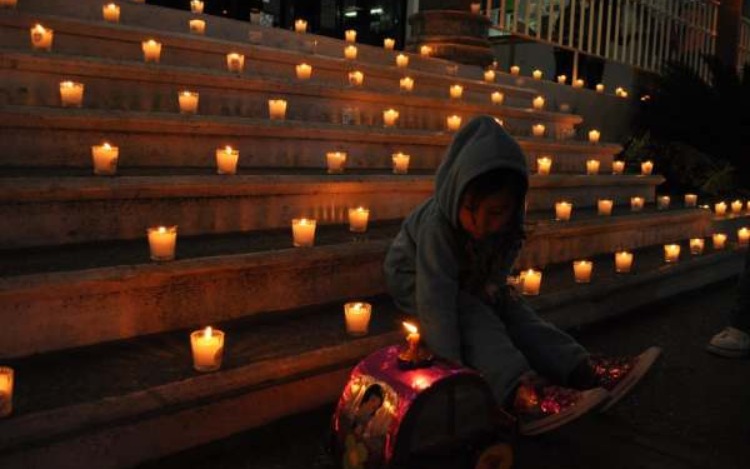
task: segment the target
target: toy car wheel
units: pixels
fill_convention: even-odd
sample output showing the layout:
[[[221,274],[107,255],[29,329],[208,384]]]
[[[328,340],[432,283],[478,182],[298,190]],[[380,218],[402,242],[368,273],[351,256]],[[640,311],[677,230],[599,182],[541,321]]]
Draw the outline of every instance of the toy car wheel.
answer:
[[[507,443],[497,443],[486,448],[481,454],[475,466],[475,469],[510,469],[513,464],[513,447]]]

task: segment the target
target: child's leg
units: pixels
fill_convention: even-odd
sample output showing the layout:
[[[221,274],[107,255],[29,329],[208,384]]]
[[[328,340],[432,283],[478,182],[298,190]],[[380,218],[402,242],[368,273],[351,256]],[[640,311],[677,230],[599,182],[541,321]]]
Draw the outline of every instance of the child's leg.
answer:
[[[498,312],[506,327],[509,335],[513,342],[528,360],[532,368],[539,373],[564,385],[569,385],[568,381],[572,372],[589,357],[587,350],[566,333],[555,326],[539,317],[523,298],[511,294],[506,303],[506,307]]]
[[[505,403],[518,385],[521,375],[530,370],[529,362],[513,343],[505,326],[495,313],[492,308],[474,296],[460,291],[458,301],[459,315],[464,362],[469,366],[479,371],[488,382],[499,403]]]

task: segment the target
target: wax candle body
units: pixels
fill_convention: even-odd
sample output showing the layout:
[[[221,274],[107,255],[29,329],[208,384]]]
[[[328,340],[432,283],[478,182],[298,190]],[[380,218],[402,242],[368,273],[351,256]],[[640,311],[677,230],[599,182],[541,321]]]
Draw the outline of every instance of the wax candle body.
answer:
[[[392,38],[385,38],[384,41],[384,49],[389,50],[394,50],[395,46],[395,40]]]
[[[615,175],[619,175],[623,174],[625,166],[625,162],[623,161],[613,161],[612,172]]]
[[[284,120],[287,108],[287,102],[282,99],[272,99],[268,101],[269,118],[272,120]]]
[[[651,175],[653,170],[653,162],[649,161],[645,161],[641,163],[641,174],[645,176],[646,175]]]
[[[52,29],[44,28],[41,24],[37,24],[30,29],[30,34],[32,46],[34,50],[45,51],[50,51],[52,47],[54,35],[54,31]]]
[[[302,19],[296,19],[294,25],[295,32],[300,33],[305,33],[307,30],[307,21]]]
[[[542,124],[536,124],[532,126],[532,133],[534,137],[543,137],[545,133],[546,127]]]
[[[529,296],[535,296],[539,295],[542,279],[542,272],[533,269],[529,269],[522,272],[521,276],[522,288],[522,294]]]
[[[645,201],[643,197],[639,197],[638,196],[634,197],[631,197],[630,201],[631,203],[631,211],[640,211],[643,209]]]
[[[740,200],[736,200],[731,203],[731,212],[734,214],[740,214],[742,210],[743,206],[743,204]]]
[[[480,12],[480,3],[478,2],[472,2],[470,5],[470,9],[471,13],[475,14],[479,14]]]
[[[354,60],[356,59],[358,54],[358,50],[356,46],[352,45],[349,45],[344,48],[344,55],[345,59],[350,60]]]
[[[426,45],[422,45],[420,48],[420,55],[423,57],[430,57],[432,53],[432,49],[431,47]]]
[[[491,100],[493,104],[498,105],[502,105],[504,101],[504,95],[502,92],[496,91],[492,93],[491,94]]]
[[[591,159],[586,161],[586,167],[587,175],[596,175],[599,173],[600,165],[600,161],[595,159]]]
[[[749,242],[750,242],[750,230],[746,227],[741,227],[737,232],[738,239],[738,243],[740,247],[747,247]]]
[[[345,38],[346,42],[348,42],[352,43],[356,42],[357,32],[356,30],[351,29],[345,31]]]
[[[366,232],[369,218],[369,210],[362,207],[355,208],[348,208],[348,215],[350,227],[350,231],[356,233],[361,233]]]
[[[593,269],[593,262],[586,260],[579,260],[573,262],[574,275],[576,283],[590,283]]]
[[[244,71],[245,58],[244,54],[234,53],[229,53],[226,58],[228,71],[238,73],[240,73]]]
[[[535,97],[532,102],[533,108],[533,109],[538,110],[542,110],[544,109],[545,101],[544,97],[540,95],[540,96]]]
[[[399,112],[393,109],[388,109],[383,112],[383,119],[385,127],[391,127],[395,126],[399,116]]]
[[[295,69],[297,78],[300,80],[310,80],[313,69],[311,65],[304,63],[296,65]]]
[[[532,73],[532,77],[536,80],[541,80],[543,76],[543,75],[542,71],[538,70],[534,70]]]
[[[150,39],[142,42],[142,49],[144,57],[144,61],[148,63],[150,62],[157,63],[160,61],[160,55],[162,47],[162,44],[152,39]]]
[[[610,216],[612,212],[613,204],[613,200],[609,199],[598,199],[597,203],[598,211],[598,215],[605,216]]]
[[[191,33],[201,35],[205,35],[206,21],[199,19],[193,19],[189,21],[189,29]]]
[[[181,91],[178,96],[180,112],[183,114],[196,114],[198,109],[199,97],[199,93],[190,91]]]
[[[351,302],[345,304],[344,307],[346,327],[347,333],[353,336],[357,336],[366,335],[368,332],[372,306],[370,303],[360,302]]]
[[[689,242],[690,251],[692,255],[699,255],[703,252],[705,245],[705,240],[702,238],[691,238]]]
[[[349,84],[352,86],[361,86],[363,85],[364,75],[361,71],[356,70],[348,72],[348,76]]]
[[[596,92],[600,93],[604,93],[605,89],[605,86],[602,84],[600,83],[596,85]]]
[[[59,86],[61,102],[63,107],[80,107],[82,106],[84,91],[84,84],[70,81],[62,81]]]
[[[575,79],[573,82],[573,88],[579,89],[583,88],[585,83],[584,82],[582,79]]]
[[[484,77],[484,81],[490,83],[494,82],[496,78],[496,73],[494,70],[490,69],[491,70],[485,70],[483,75]]]
[[[332,152],[327,152],[326,154],[327,170],[328,174],[338,174],[343,173],[347,156],[347,152],[337,151]]]
[[[166,227],[164,226],[152,227],[148,229],[148,238],[150,249],[150,256],[153,261],[168,261],[173,260],[175,256],[177,233],[177,225]]]
[[[118,23],[120,18],[120,7],[114,3],[110,3],[102,6],[102,11],[103,19],[108,22],[113,23]]]
[[[557,78],[557,82],[560,84],[565,84],[567,80],[567,76],[565,75],[558,75]]]
[[[404,68],[408,66],[409,62],[409,57],[401,53],[396,56],[396,61],[397,67],[402,68]]]
[[[681,249],[681,246],[678,244],[668,244],[664,246],[664,259],[666,263],[675,263],[679,261],[679,257]]]
[[[232,175],[236,174],[239,155],[239,151],[234,149],[230,145],[225,147],[216,149],[215,156],[216,156],[217,172],[218,174],[227,175]]]
[[[537,175],[548,175],[551,173],[551,169],[553,161],[551,157],[542,157],[537,159]]]
[[[191,0],[190,5],[192,14],[202,14],[204,10],[204,2],[200,0]]]
[[[716,216],[717,215],[722,216],[726,214],[727,206],[728,205],[724,202],[718,202],[720,203],[716,203],[714,207]]]
[[[615,253],[615,267],[616,273],[628,273],[631,271],[633,262],[633,254],[627,251],[619,251]]]
[[[14,370],[9,367],[0,367],[0,418],[7,417],[12,413],[13,407],[14,379]]]
[[[301,218],[301,219],[292,219],[293,239],[293,245],[296,247],[310,247],[314,245],[315,232],[316,226],[316,220],[312,219]]]
[[[393,174],[407,174],[410,160],[410,155],[399,152],[392,154]]]
[[[449,131],[456,131],[460,128],[462,120],[461,116],[455,115],[451,115],[446,118],[446,126]]]
[[[669,196],[659,196],[657,199],[657,209],[660,210],[664,210],[668,209],[670,205],[671,199]]]
[[[717,250],[721,250],[725,248],[725,244],[727,239],[727,235],[724,233],[716,233],[712,235],[712,240],[713,248]]]
[[[208,372],[218,370],[221,366],[223,359],[224,344],[225,336],[224,332],[207,327],[206,329],[194,331],[190,334],[194,368],[198,372]]]
[[[555,203],[555,207],[556,219],[558,221],[569,221],[571,217],[573,205],[572,203],[563,201]]]
[[[588,134],[590,144],[591,143],[599,143],[600,139],[600,133],[598,130],[592,129],[594,130],[590,130]]]
[[[695,194],[685,194],[684,199],[685,207],[696,207],[697,205],[697,195]]]
[[[511,75],[516,76],[520,75],[520,67],[515,65],[510,67],[510,71]]]
[[[400,90],[402,91],[409,92],[413,91],[414,81],[411,77],[407,76],[402,78],[401,78],[399,82]]]
[[[101,145],[94,145],[91,147],[93,164],[94,170],[94,174],[99,175],[113,175],[116,173],[119,154],[119,148],[112,146],[106,142]]]
[[[460,84],[455,84],[450,86],[449,91],[450,97],[454,99],[460,99],[462,96],[463,92],[463,88]]]

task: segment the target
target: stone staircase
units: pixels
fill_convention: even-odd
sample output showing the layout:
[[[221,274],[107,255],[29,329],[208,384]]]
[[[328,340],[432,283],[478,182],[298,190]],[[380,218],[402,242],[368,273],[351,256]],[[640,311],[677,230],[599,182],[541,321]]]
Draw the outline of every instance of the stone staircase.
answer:
[[[663,177],[609,173],[620,145],[582,141],[589,124],[578,115],[530,109],[536,83],[499,73],[495,83],[483,83],[480,69],[411,54],[407,70],[395,67],[395,52],[360,45],[356,62],[343,60],[343,41],[264,28],[208,16],[206,36],[188,33],[189,13],[123,2],[119,25],[101,20],[101,3],[93,1],[20,0],[17,9],[0,11],[0,214],[6,222],[0,233],[0,362],[16,369],[15,414],[0,421],[0,467],[127,467],[227,436],[335,400],[352,365],[369,352],[402,339],[398,324],[402,317],[384,294],[381,262],[402,218],[432,193],[434,172],[453,134],[445,130],[446,116],[494,115],[518,139],[533,169],[538,155],[554,156],[553,175],[531,177],[527,244],[517,266],[544,268],[542,295],[529,300],[544,315],[562,327],[577,327],[735,275],[743,259],[730,241],[731,248],[690,257],[686,239],[708,235],[713,228],[710,211],[681,207],[657,211],[652,202]],[[210,324],[227,332],[225,359],[221,371],[201,375],[192,370],[188,332]],[[179,224],[176,261],[155,264],[149,260],[145,229],[154,224]],[[370,335],[354,339],[345,334],[341,304],[356,298],[374,303]],[[92,176],[90,146],[106,139],[121,148],[117,177]],[[319,225],[314,248],[293,248],[289,226],[292,217],[315,217]],[[214,150],[228,144],[241,151],[237,176],[215,175]],[[83,108],[61,108],[58,87],[64,79],[85,83]],[[49,53],[31,51],[28,29],[37,22],[55,30],[54,47]],[[368,206],[372,220],[367,233],[355,235],[346,227],[348,207]],[[593,283],[576,286],[569,261],[586,257],[595,262]],[[632,275],[614,275],[612,252],[624,247],[637,256]],[[187,88],[200,93],[198,114],[180,115],[176,93]],[[143,64],[140,41],[152,37],[164,44],[160,64]],[[349,153],[345,174],[326,174],[325,153],[337,149]],[[266,102],[273,97],[289,101],[286,121],[268,120]],[[679,264],[664,265],[661,244],[680,241],[684,250]],[[409,175],[391,174],[391,153],[399,151],[411,154]],[[554,202],[565,199],[575,204],[571,222],[554,221]],[[244,53],[247,65],[241,74],[226,71],[226,53]],[[616,207],[610,218],[595,214],[597,198],[613,198]],[[311,81],[297,81],[293,66],[304,61],[314,67]],[[396,127],[383,127],[382,111],[394,107],[401,113]],[[355,67],[366,75],[363,87],[350,87],[346,74]],[[399,93],[398,82],[406,73],[416,81],[412,94]],[[642,196],[649,202],[643,212],[630,212],[629,197]],[[600,159],[600,175],[585,176],[586,159]],[[448,87],[457,82],[465,87],[462,100],[448,98]],[[546,138],[530,137],[531,124],[546,124]],[[717,220],[730,233],[745,216]],[[503,105],[491,104],[490,95],[497,90],[506,95]]]

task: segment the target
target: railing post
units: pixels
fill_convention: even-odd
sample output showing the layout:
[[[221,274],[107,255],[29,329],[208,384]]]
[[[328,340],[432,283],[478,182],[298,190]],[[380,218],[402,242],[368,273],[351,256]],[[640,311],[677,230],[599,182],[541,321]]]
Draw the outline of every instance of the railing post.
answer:
[[[741,17],[742,4],[741,0],[721,0],[719,7],[719,11],[717,29],[716,54],[720,62],[726,67],[737,68],[739,34]]]

